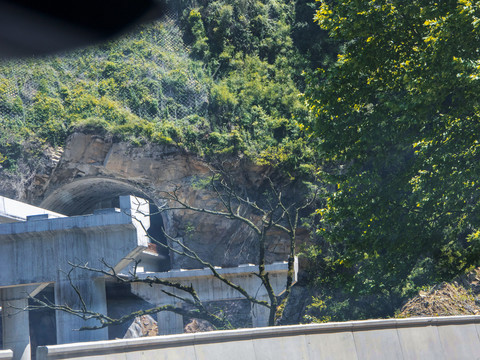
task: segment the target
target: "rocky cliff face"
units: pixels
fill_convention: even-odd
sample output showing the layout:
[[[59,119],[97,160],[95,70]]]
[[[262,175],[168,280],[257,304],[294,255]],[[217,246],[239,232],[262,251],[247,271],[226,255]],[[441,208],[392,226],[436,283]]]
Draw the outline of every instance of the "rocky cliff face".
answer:
[[[221,205],[215,194],[195,185],[198,179],[209,176],[210,170],[207,164],[197,157],[173,146],[150,144],[140,147],[123,142],[114,142],[110,139],[90,134],[75,133],[68,140],[59,160],[54,168],[50,173],[39,175],[34,179],[29,189],[28,199],[37,205],[69,215],[76,215],[90,213],[95,209],[117,206],[118,196],[129,194],[140,196],[158,204],[162,204],[162,194],[166,191],[171,191],[174,186],[180,187],[179,193],[182,199],[191,204],[202,207],[217,208]],[[242,263],[258,263],[255,234],[247,227],[237,222],[225,218],[182,210],[175,210],[163,214],[160,219],[168,234],[178,239],[193,249],[203,258],[220,266],[235,266]],[[279,233],[269,245],[267,262],[287,260],[288,243]],[[260,182],[262,167],[250,166],[242,169],[236,169],[243,180],[254,184]],[[198,263],[184,257],[171,254],[172,268],[195,268],[202,267]]]

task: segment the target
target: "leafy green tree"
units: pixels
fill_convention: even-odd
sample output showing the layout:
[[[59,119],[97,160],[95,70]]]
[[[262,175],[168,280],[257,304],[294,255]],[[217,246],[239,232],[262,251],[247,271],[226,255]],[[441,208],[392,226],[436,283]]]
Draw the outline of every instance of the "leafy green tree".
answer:
[[[402,1],[398,0],[334,1],[320,0],[315,18],[321,28],[343,44],[335,65],[318,71],[309,80],[306,99],[316,119],[314,131],[321,140],[321,151],[327,161],[323,169],[333,188],[324,208],[318,210],[322,223],[319,233],[335,247],[337,254],[329,263],[345,280],[344,287],[350,295],[373,296],[371,314],[391,314],[405,296],[422,286],[457,274],[479,264],[480,236],[479,180],[480,170],[480,4],[474,1],[460,0],[435,1],[427,0]]]

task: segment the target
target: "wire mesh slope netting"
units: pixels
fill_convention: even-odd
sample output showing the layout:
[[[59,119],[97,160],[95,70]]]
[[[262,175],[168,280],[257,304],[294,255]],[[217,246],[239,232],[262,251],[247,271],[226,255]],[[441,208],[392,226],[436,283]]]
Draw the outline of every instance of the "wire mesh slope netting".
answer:
[[[41,58],[16,59],[0,62],[0,121],[23,124],[33,118],[37,121],[48,118],[48,112],[69,107],[69,111],[62,113],[66,118],[64,126],[68,126],[68,116],[77,116],[83,109],[85,116],[104,116],[106,121],[110,121],[107,112],[102,113],[88,110],[88,100],[95,106],[95,99],[87,100],[87,95],[98,99],[106,98],[139,117],[150,121],[179,120],[192,115],[205,115],[208,98],[206,75],[200,62],[192,60],[189,56],[189,49],[184,43],[176,14],[172,11],[167,12],[161,19],[154,23],[140,26],[136,30],[108,43]]]

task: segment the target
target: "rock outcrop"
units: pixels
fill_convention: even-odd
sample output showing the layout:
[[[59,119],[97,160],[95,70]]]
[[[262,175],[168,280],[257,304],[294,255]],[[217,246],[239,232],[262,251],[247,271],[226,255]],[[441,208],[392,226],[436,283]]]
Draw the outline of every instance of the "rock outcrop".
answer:
[[[66,144],[62,155],[55,168],[47,178],[43,176],[36,181],[36,186],[30,189],[29,199],[37,205],[69,215],[77,215],[90,213],[99,208],[115,207],[118,196],[129,194],[141,196],[160,205],[165,192],[172,190],[174,186],[179,188],[179,195],[186,202],[199,207],[220,208],[220,202],[215,193],[195,185],[198,180],[211,174],[209,166],[201,159],[175,146],[147,144],[141,147],[124,142],[115,142],[111,139],[90,134],[76,133],[71,135]],[[174,210],[162,215],[162,221],[167,233],[195,250],[202,258],[219,266],[235,266],[242,263],[258,263],[257,243],[254,232],[243,224],[226,218],[183,210]],[[267,253],[267,262],[281,261],[286,260],[289,247],[287,239],[279,233],[272,236]],[[252,166],[236,169],[236,178],[255,187],[261,183],[264,167]],[[203,267],[197,261],[170,253],[173,268],[194,268]]]
[[[158,336],[158,329],[157,322],[149,315],[143,315],[139,317],[136,317],[128,329],[124,337],[125,339],[132,338],[137,338],[151,336]]]

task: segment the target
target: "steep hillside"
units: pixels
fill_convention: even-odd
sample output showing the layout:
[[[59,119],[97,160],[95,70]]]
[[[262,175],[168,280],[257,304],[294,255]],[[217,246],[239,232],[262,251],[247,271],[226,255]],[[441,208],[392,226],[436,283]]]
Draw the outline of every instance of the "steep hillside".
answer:
[[[0,162],[4,176],[46,171],[49,162],[43,154],[54,152],[63,145],[67,136],[77,130],[110,136],[117,140],[127,140],[139,146],[148,142],[175,145],[209,159],[243,155],[258,163],[279,165],[293,175],[316,159],[310,144],[314,141],[303,132],[309,115],[299,95],[303,84],[301,72],[309,69],[311,55],[295,45],[293,39],[299,32],[294,16],[296,3],[284,1],[268,1],[240,4],[226,1],[173,2],[168,13],[156,23],[143,26],[115,41],[86,49],[48,57],[9,61],[0,63]]]
[[[0,194],[21,199],[39,199],[81,177],[110,176],[107,151],[96,158],[70,164],[65,159],[74,157],[66,141],[77,133],[83,136],[97,135],[106,148],[121,147],[136,155],[128,164],[149,157],[147,150],[159,146],[210,164],[248,164],[249,168],[267,169],[274,179],[292,184],[323,183],[317,201],[299,220],[315,240],[312,246],[300,249],[310,261],[307,274],[315,296],[309,310],[310,321],[339,320],[392,316],[417,291],[451,279],[479,265],[480,244],[478,140],[479,109],[478,18],[479,5],[472,2],[444,4],[415,1],[409,6],[379,6],[377,2],[293,0],[165,0],[170,6],[165,17],[109,43],[44,58],[17,60],[0,63]],[[149,182],[163,170],[152,165]],[[137,178],[124,181],[145,180],[139,172]],[[88,181],[81,190],[88,193]]]

